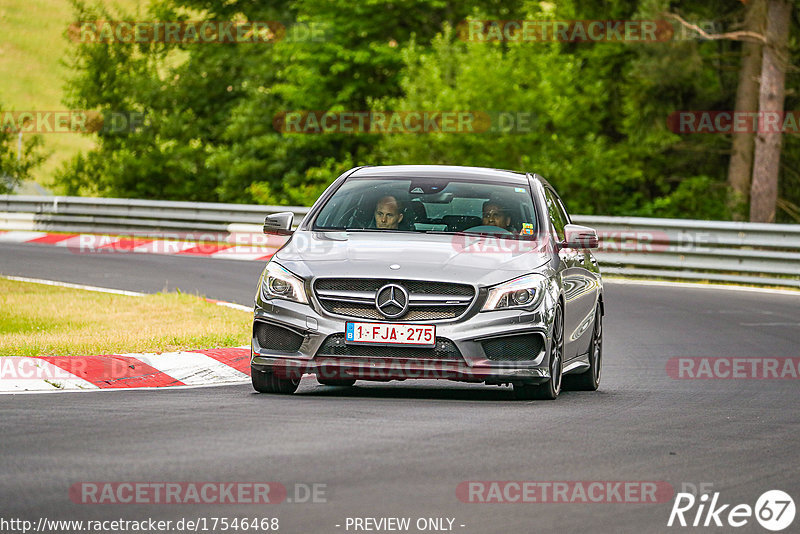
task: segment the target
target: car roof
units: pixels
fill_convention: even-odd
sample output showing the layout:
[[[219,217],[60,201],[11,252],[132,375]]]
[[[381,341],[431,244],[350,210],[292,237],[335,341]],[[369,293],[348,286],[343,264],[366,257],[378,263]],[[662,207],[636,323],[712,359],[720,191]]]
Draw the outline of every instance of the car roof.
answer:
[[[504,183],[523,185],[528,185],[528,174],[514,171],[478,167],[435,165],[393,165],[391,166],[370,166],[357,168],[349,177],[363,178],[367,177],[420,178],[451,178],[493,180]]]

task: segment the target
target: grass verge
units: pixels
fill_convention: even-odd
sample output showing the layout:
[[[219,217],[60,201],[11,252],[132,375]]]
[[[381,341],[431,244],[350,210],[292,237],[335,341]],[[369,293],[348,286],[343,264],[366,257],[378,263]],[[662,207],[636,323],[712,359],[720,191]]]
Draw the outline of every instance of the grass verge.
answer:
[[[0,4],[0,37],[0,110],[29,111],[55,111],[67,109],[62,101],[65,92],[64,85],[71,73],[64,62],[75,45],[63,35],[69,25],[76,20],[71,4],[65,0],[3,0]],[[95,146],[97,135],[65,134],[44,134],[44,151],[52,154],[43,165],[34,171],[34,177],[42,186],[52,186],[52,174],[66,161],[79,152],[86,152]],[[103,4],[115,7],[120,6],[126,13],[135,13],[139,6],[144,7],[145,0],[102,0]],[[13,147],[16,153],[16,136]]]
[[[0,355],[27,356],[42,356],[49,355],[68,356],[146,352],[162,352],[179,350],[239,346],[249,344],[252,318],[249,313],[209,303],[195,295],[176,293],[162,293],[140,297],[132,297],[0,279]]]

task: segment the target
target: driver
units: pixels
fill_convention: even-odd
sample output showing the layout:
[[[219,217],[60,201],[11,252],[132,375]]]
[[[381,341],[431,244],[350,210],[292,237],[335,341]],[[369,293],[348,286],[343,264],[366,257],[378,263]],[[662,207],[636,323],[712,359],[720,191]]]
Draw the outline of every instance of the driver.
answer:
[[[511,227],[511,217],[507,208],[495,200],[489,200],[484,203],[482,210],[482,224],[488,226],[495,226],[508,231],[514,231]]]
[[[377,203],[374,213],[376,228],[381,229],[397,229],[400,222],[403,220],[402,207],[396,197],[389,195],[380,198]]]

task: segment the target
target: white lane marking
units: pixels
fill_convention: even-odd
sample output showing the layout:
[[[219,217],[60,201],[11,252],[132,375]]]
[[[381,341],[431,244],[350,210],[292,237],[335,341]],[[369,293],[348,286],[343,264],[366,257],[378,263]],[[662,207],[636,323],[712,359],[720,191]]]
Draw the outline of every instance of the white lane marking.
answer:
[[[87,234],[81,234],[61,240],[53,244],[54,246],[66,248],[75,253],[86,252],[86,253],[90,252],[87,246],[85,251],[84,248],[84,241],[82,241],[82,236]]]
[[[9,231],[4,233],[0,234],[0,241],[5,242],[23,242],[32,240],[49,234],[45,232],[27,231]]]
[[[80,234],[75,236],[64,239],[52,244],[54,246],[68,248],[74,252],[80,251]]]
[[[197,246],[198,242],[169,240],[154,240],[154,241],[137,246],[133,248],[133,251],[137,253],[149,253],[169,255],[178,253]]]
[[[215,304],[222,306],[227,307],[238,310],[248,312],[253,312],[253,306],[246,306],[234,303],[223,301],[215,301]]]
[[[40,379],[14,379],[4,378],[0,380],[1,393],[6,393],[35,392],[63,391],[63,390],[44,380]]]
[[[745,326],[749,327],[754,326],[800,326],[800,322],[757,322],[753,323],[739,323],[740,326]]]
[[[82,253],[86,254],[95,253],[106,253],[113,252],[113,249],[103,248],[116,243],[123,239],[122,237],[97,234],[80,234],[54,243],[55,246],[67,248],[74,253]]]
[[[249,377],[235,369],[201,353],[187,352],[172,352],[157,354],[148,353],[134,354],[126,354],[126,356],[133,357],[173,378],[178,380],[188,385],[194,385],[243,381],[249,379]]]
[[[146,293],[84,285],[48,280],[4,275],[0,275],[0,277],[15,281],[34,283],[53,286],[85,290],[90,291],[140,297],[148,295]],[[252,312],[254,308],[235,303],[210,299],[205,301],[229,308],[247,312]]]
[[[697,289],[703,289],[752,292],[770,294],[775,294],[800,296],[800,291],[785,289],[779,289],[718,284],[704,284],[689,282],[673,282],[649,280],[637,280],[607,276],[603,276],[603,283],[623,284],[634,285],[643,285]]]
[[[146,293],[92,286],[40,279],[2,275],[3,278],[15,281],[40,284],[52,286],[84,290],[98,292],[140,297],[146,295]]]
[[[258,246],[236,245],[237,246],[215,253],[211,254],[211,257],[221,259],[248,260],[255,260],[274,253],[277,249],[272,247]]]

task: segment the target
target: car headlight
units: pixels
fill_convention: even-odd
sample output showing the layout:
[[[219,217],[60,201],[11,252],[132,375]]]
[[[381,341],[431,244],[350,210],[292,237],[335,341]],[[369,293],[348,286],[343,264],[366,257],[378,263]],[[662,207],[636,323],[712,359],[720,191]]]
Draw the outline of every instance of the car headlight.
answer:
[[[262,295],[265,300],[275,298],[279,298],[297,302],[299,303],[308,304],[306,293],[303,280],[276,263],[270,262],[266,267],[262,279]]]
[[[544,292],[544,284],[545,278],[539,275],[526,275],[519,278],[489,288],[487,299],[481,311],[521,308],[528,308],[538,305]]]

